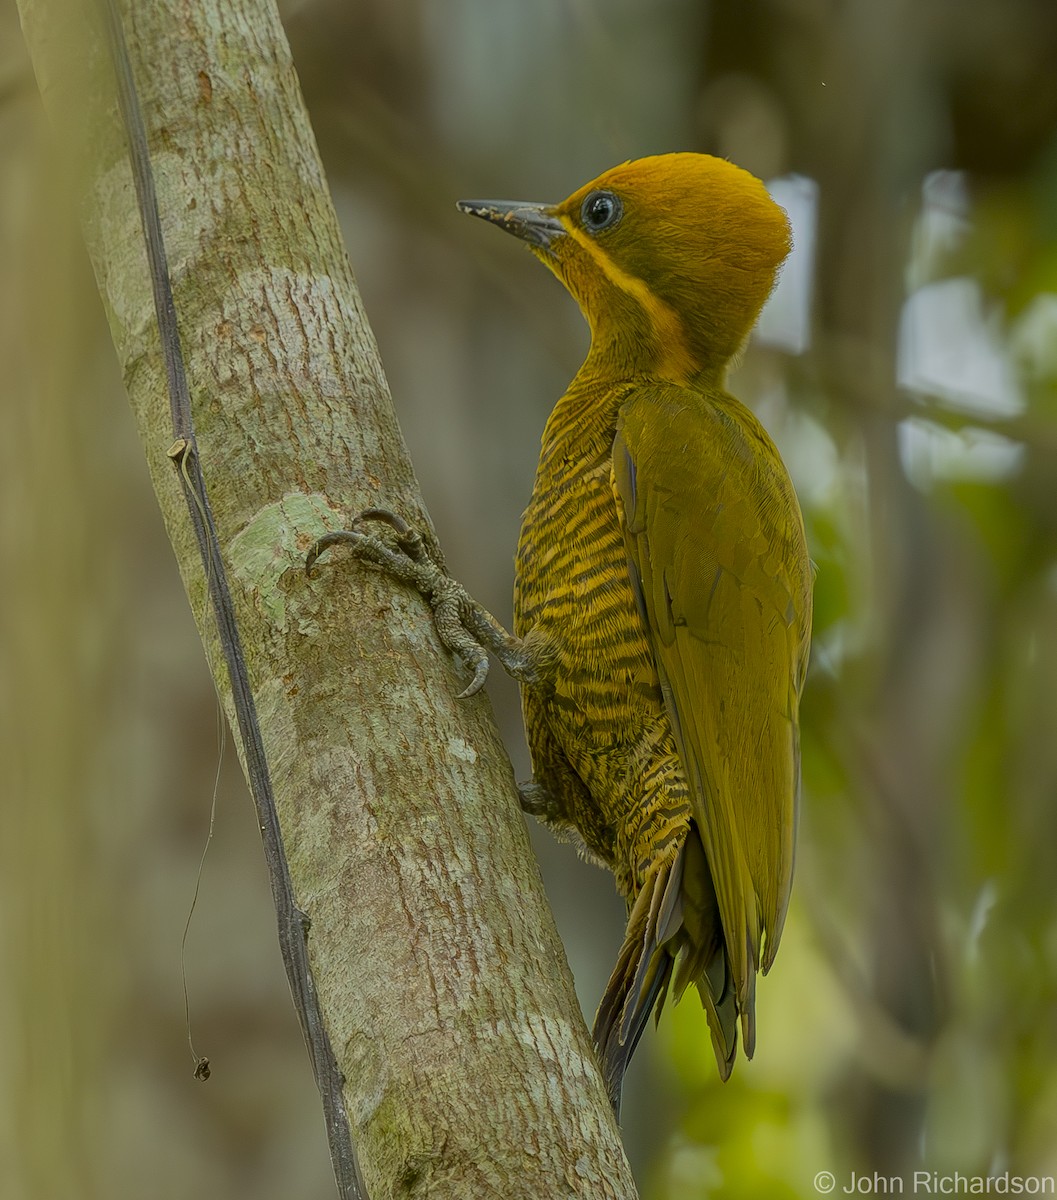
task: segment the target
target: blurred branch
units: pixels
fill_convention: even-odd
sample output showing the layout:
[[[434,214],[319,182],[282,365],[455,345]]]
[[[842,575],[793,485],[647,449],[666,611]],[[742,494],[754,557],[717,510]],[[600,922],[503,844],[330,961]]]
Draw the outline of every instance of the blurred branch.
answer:
[[[634,1189],[516,803],[512,776],[484,700],[462,705],[423,604],[372,573],[332,568],[310,583],[302,571],[306,547],[349,513],[382,502],[427,525],[338,230],[278,16],[270,0],[163,1],[127,7],[125,26],[143,104],[201,456],[274,786],[295,903],[311,922],[308,948],[313,982],[344,1080],[344,1099],[369,1193],[379,1196],[498,1194],[633,1198]],[[23,23],[45,104],[81,167],[84,231],[160,503],[228,717],[232,699],[184,499],[168,457],[171,435],[162,357],[121,129],[114,125],[100,37],[80,5],[51,0],[20,0]]]
[[[0,941],[3,963],[0,1111],[0,1192],[6,1196],[98,1199],[107,1146],[100,1128],[115,1070],[108,1052],[125,948],[118,949],[127,902],[116,872],[99,870],[97,811],[106,811],[108,844],[121,817],[107,760],[106,726],[116,707],[106,668],[123,665],[116,557],[94,544],[100,527],[120,528],[121,508],[94,493],[89,447],[101,445],[107,417],[69,404],[92,387],[92,334],[82,316],[81,241],[67,199],[66,177],[48,154],[26,137],[22,154],[11,150],[13,122],[0,127],[0,262],[0,339],[6,430],[0,446],[0,510],[18,517],[0,522],[0,557],[6,566],[0,620],[0,755],[4,780],[0,803]],[[34,103],[23,106],[35,128],[38,104],[28,65],[7,77],[29,80]],[[16,30],[8,14],[0,14],[0,46]],[[122,760],[121,777],[136,775]]]
[[[1049,455],[1057,455],[1057,423],[1030,412],[1006,416],[989,416],[983,413],[959,410],[944,398],[897,388],[894,379],[894,365],[890,351],[880,353],[873,342],[835,334],[817,337],[812,355],[789,360],[789,378],[794,385],[806,387],[860,415],[867,411],[895,422],[914,418],[932,422],[955,433],[970,429],[985,430],[1024,444],[1033,450]],[[886,386],[878,382],[886,378],[892,381]]]

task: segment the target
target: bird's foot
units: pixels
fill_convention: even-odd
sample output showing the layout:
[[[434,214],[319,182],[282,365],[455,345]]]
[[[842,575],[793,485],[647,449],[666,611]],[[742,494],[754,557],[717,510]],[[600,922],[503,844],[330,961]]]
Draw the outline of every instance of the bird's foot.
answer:
[[[533,780],[517,783],[519,798],[522,811],[548,824],[554,824],[569,820],[555,797],[547,788]]]
[[[526,683],[536,682],[535,665],[521,640],[508,633],[492,615],[470,596],[464,587],[449,576],[438,556],[428,547],[420,532],[390,510],[376,508],[363,511],[354,521],[351,529],[328,532],[313,545],[306,559],[306,573],[310,573],[319,557],[333,545],[343,544],[354,558],[362,559],[421,593],[433,609],[435,627],[442,643],[474,672],[473,679],[458,698],[472,697],[482,688],[489,670],[489,650],[513,678]],[[369,522],[389,528],[382,533],[366,532],[362,527]]]

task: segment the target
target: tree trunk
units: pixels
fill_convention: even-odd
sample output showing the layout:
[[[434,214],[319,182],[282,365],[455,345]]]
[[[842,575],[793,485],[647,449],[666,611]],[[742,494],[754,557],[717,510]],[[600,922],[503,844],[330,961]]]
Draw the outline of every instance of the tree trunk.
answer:
[[[634,1189],[519,812],[511,772],[485,700],[457,701],[465,676],[439,648],[423,601],[334,553],[311,581],[303,573],[304,554],[315,538],[366,506],[389,506],[420,525],[427,522],[343,246],[283,33],[272,0],[156,0],[127,6],[126,32],[145,114],[203,465],[236,609],[271,772],[297,905],[310,917],[309,956],[332,1047],[345,1078],[344,1098],[369,1197],[634,1197]],[[84,232],[165,520],[219,689],[231,717],[230,689],[183,496],[167,453],[172,437],[163,365],[124,136],[115,119],[109,66],[97,24],[80,5],[53,0],[20,0],[22,22],[45,103],[66,144],[82,158]]]

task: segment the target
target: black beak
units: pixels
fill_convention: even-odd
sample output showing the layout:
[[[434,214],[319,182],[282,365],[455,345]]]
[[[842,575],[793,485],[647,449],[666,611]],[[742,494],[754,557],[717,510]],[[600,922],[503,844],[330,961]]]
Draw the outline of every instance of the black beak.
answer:
[[[495,200],[464,200],[457,202],[457,208],[462,212],[491,221],[507,232],[534,246],[548,248],[557,238],[565,235],[566,231],[558,218],[552,215],[552,206],[527,202]]]

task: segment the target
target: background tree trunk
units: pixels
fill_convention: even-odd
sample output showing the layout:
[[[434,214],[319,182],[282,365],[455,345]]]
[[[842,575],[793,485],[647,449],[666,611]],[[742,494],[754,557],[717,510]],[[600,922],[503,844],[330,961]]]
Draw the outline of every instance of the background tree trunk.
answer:
[[[125,25],[146,116],[204,470],[237,608],[299,906],[312,920],[308,949],[332,1044],[346,1078],[345,1101],[370,1196],[633,1197],[633,1187],[517,806],[510,769],[484,700],[456,701],[463,679],[437,645],[424,603],[367,570],[332,561],[310,582],[303,573],[304,552],[317,536],[365,506],[384,504],[421,523],[427,522],[342,244],[277,12],[266,0],[131,6]],[[42,95],[54,123],[81,156],[85,235],[160,503],[215,677],[230,715],[228,685],[183,500],[168,457],[171,431],[151,296],[122,132],[114,119],[109,69],[99,34],[76,4],[20,0],[22,20]]]

